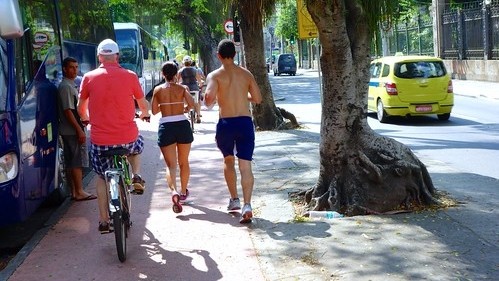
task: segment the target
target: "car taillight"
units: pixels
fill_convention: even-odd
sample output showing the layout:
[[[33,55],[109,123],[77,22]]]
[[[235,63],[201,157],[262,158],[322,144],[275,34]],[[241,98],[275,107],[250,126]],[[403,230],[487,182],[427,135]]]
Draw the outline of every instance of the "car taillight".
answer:
[[[398,95],[398,93],[397,88],[395,83],[385,83],[385,88],[388,95]]]
[[[450,80],[448,84],[447,91],[447,93],[453,93],[453,89],[452,80]]]

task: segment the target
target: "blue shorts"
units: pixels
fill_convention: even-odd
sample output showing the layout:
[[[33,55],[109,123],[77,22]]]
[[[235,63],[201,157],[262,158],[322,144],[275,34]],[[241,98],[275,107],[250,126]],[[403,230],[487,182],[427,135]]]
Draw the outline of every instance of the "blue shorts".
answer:
[[[122,147],[129,149],[129,155],[141,154],[143,150],[144,146],[144,141],[143,137],[139,134],[135,142],[130,143],[126,144],[112,145],[99,145],[91,144],[91,160],[92,168],[99,176],[104,177],[104,172],[112,167],[112,163],[113,157],[104,157],[100,156],[101,152],[109,150],[113,148]]]
[[[181,144],[185,144],[192,143],[194,139],[192,130],[190,126],[190,122],[187,120],[183,120],[179,121],[160,123],[158,131],[158,146],[162,147],[177,143]]]
[[[252,118],[248,116],[237,117],[223,118],[219,119],[216,129],[216,140],[217,146],[223,154],[224,158],[230,155],[233,156],[235,147],[237,157],[241,159],[251,161],[253,155],[255,144],[255,132]]]

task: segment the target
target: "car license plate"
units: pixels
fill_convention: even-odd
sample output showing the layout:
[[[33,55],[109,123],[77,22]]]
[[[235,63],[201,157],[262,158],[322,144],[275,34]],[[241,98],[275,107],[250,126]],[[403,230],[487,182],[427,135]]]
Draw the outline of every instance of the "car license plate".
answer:
[[[290,67],[286,67],[283,69],[288,70],[290,69]]]
[[[418,112],[431,112],[432,110],[432,106],[430,105],[416,105],[415,109],[417,113]]]

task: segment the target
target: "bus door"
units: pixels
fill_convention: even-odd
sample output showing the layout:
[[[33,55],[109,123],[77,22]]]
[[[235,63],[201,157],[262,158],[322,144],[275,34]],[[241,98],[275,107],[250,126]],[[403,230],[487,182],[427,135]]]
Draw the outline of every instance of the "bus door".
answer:
[[[33,69],[34,77],[31,83],[27,86],[26,90],[25,99],[19,104],[19,124],[21,147],[22,183],[27,209],[36,208],[39,204],[38,200],[43,200],[54,190],[55,186],[58,140],[57,91],[58,75],[61,71],[60,52],[60,48],[56,46],[51,48],[48,52],[44,60],[35,60],[33,63]]]

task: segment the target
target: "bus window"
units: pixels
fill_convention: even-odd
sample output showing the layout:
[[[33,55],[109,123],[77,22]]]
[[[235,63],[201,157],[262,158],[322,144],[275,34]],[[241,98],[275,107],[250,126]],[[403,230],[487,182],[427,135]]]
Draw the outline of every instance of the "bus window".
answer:
[[[143,66],[142,57],[142,52],[140,52],[139,42],[138,37],[138,30],[127,29],[125,30],[115,31],[116,41],[119,46],[120,50],[120,65],[125,68],[135,72],[138,77],[142,77],[142,70]]]
[[[114,23],[116,41],[120,49],[120,65],[135,72],[139,78],[143,90],[147,98],[151,98],[153,87],[160,82],[161,78],[160,73],[160,69],[167,55],[167,49],[164,43],[134,23]],[[164,50],[165,54],[156,55],[157,50]]]

